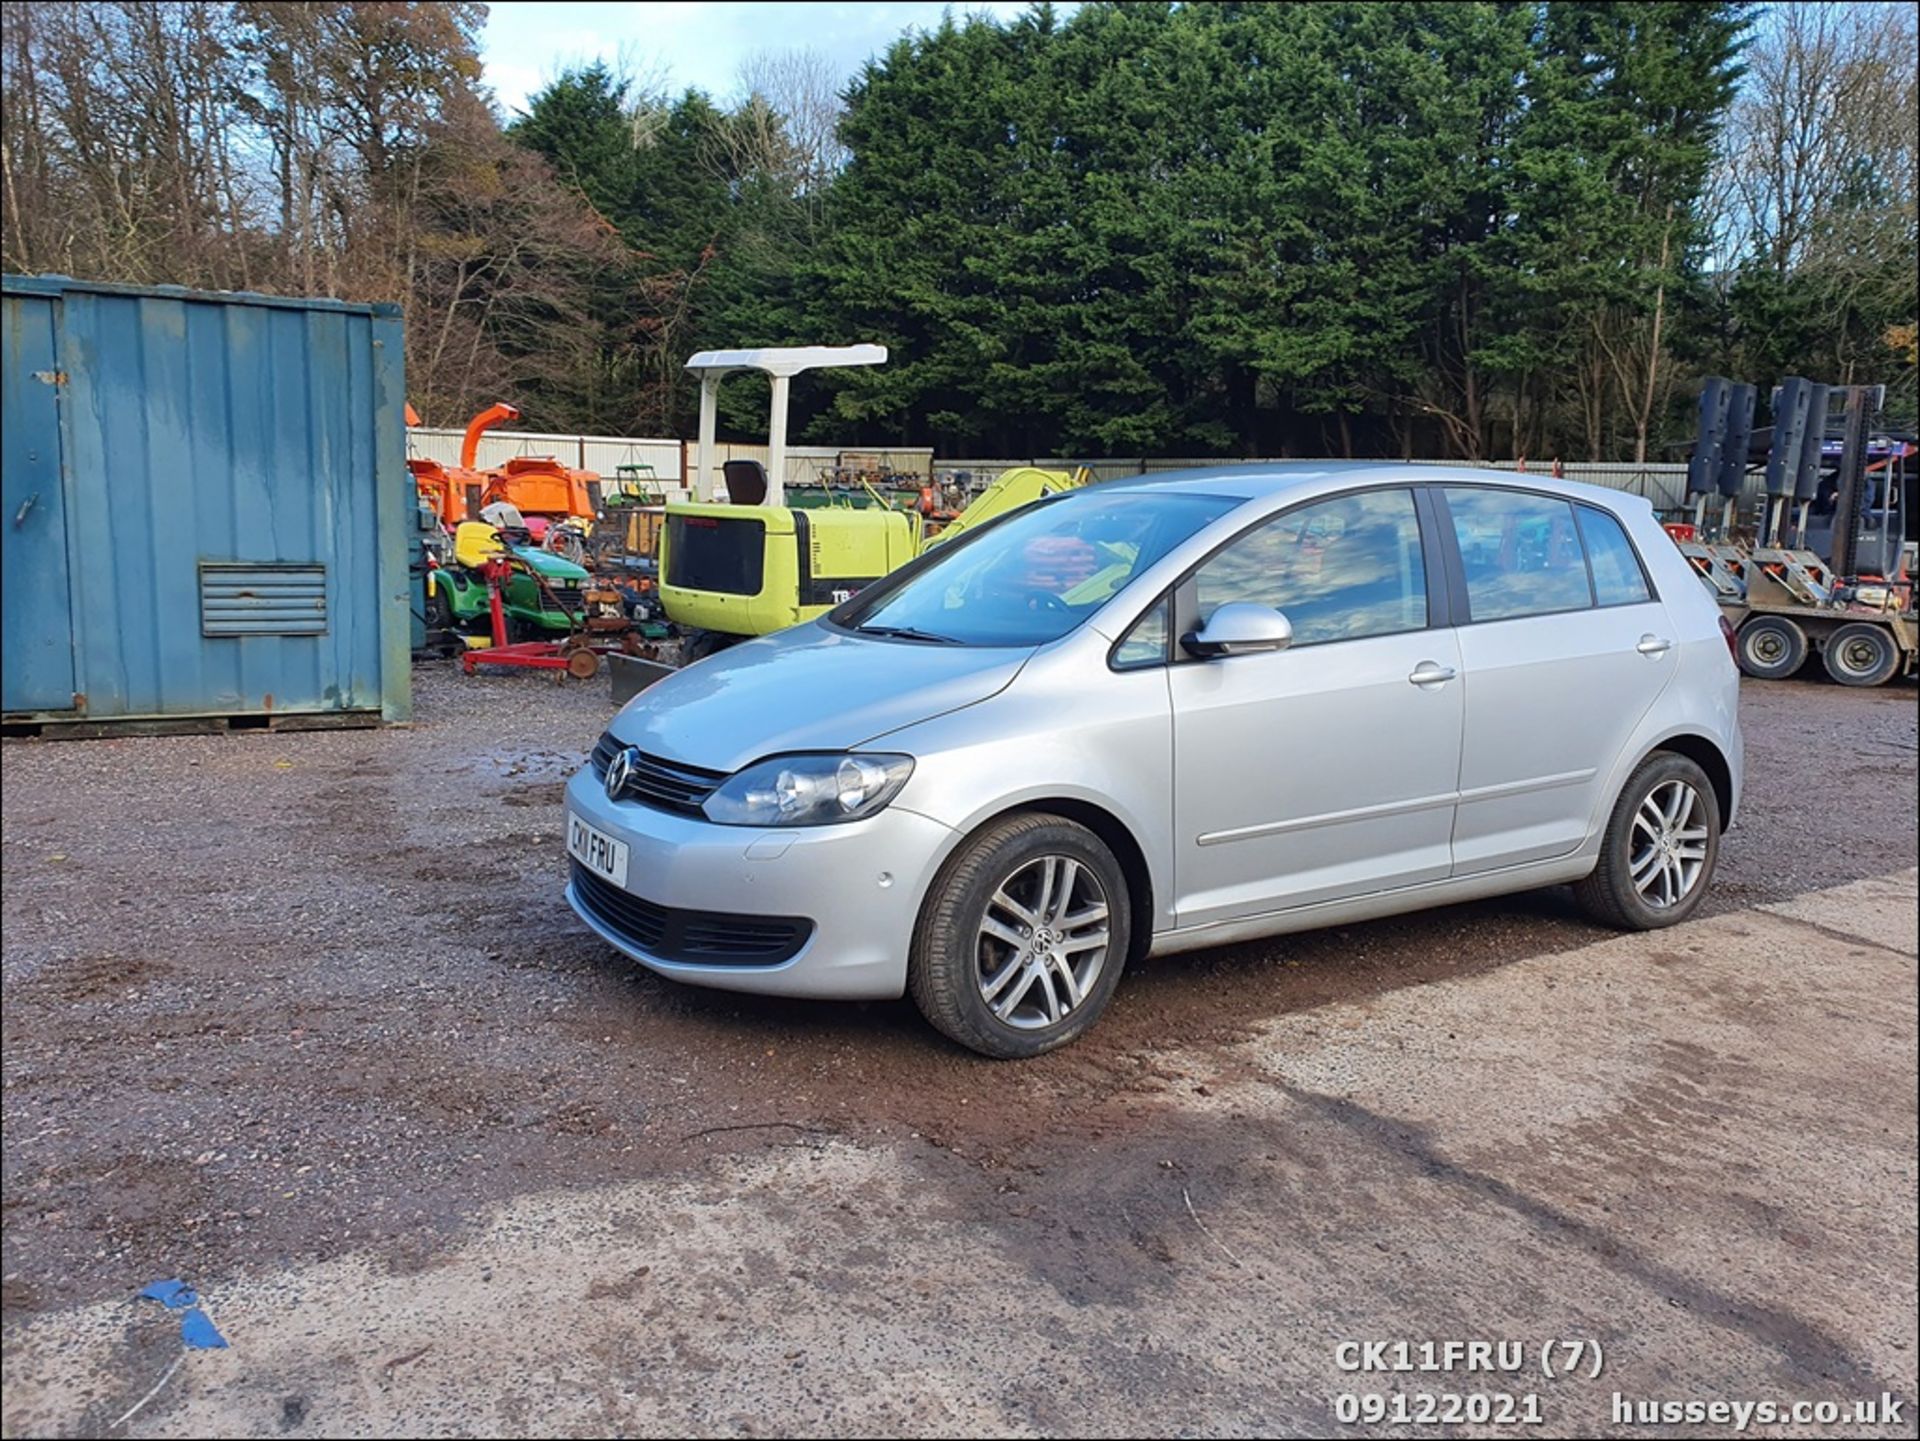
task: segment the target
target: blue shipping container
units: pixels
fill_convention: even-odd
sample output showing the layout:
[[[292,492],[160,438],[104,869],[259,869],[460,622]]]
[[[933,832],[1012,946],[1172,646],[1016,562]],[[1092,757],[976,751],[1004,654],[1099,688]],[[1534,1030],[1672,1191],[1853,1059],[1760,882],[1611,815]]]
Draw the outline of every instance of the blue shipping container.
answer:
[[[411,717],[407,542],[415,495],[405,464],[402,332],[398,307],[7,276],[1,282],[4,411],[0,428],[0,558],[4,627],[0,708],[8,722],[312,718],[310,724],[401,721]]]

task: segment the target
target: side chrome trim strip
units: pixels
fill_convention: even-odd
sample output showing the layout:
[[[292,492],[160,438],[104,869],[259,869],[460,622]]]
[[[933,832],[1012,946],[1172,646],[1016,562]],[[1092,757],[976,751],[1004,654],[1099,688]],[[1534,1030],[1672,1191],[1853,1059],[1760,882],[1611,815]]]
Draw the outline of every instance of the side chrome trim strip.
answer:
[[[1495,799],[1583,784],[1595,776],[1596,768],[1587,769],[1358,808],[1205,833],[1196,838],[1197,845],[1209,846],[1333,825],[1429,810],[1446,806]]]

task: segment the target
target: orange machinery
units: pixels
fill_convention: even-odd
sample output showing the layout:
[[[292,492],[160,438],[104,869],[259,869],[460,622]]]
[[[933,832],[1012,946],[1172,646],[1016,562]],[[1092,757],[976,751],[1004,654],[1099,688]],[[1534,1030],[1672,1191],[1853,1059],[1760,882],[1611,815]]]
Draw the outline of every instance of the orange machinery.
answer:
[[[594,472],[567,468],[551,457],[517,456],[502,466],[480,470],[475,465],[480,437],[494,425],[519,419],[521,413],[511,405],[497,403],[475,415],[468,423],[462,441],[459,464],[451,468],[429,458],[410,458],[407,464],[419,490],[449,529],[487,505],[503,501],[516,507],[523,516],[591,524],[596,511],[589,487],[600,479]]]

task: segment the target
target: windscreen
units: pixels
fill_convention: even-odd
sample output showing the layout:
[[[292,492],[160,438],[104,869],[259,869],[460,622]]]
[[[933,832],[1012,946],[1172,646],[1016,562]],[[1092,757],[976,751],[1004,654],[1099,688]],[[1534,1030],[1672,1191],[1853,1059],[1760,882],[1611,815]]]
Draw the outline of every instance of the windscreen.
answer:
[[[1065,634],[1099,609],[1131,580],[1219,516],[1241,503],[1240,498],[1169,491],[1089,489],[1032,505],[939,553],[932,563],[868,605],[857,607],[844,621],[858,630],[933,643],[999,646],[1044,644]]]

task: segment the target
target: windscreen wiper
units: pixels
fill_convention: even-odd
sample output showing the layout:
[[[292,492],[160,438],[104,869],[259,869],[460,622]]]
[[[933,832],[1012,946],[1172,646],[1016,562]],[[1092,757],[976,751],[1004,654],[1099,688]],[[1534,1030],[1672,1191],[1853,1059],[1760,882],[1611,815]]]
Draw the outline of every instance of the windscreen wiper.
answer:
[[[910,627],[874,626],[862,625],[854,628],[857,633],[880,636],[887,636],[934,644],[962,644],[957,638]]]

